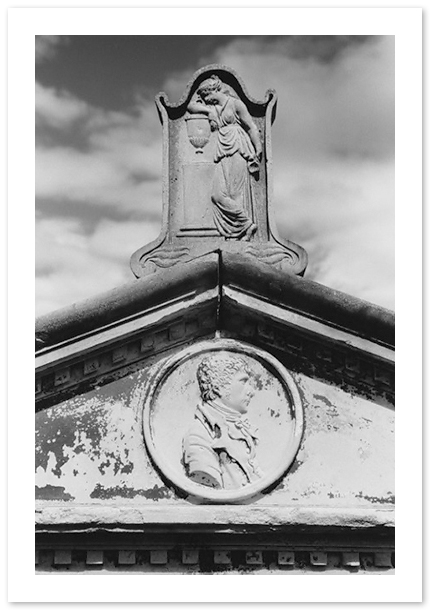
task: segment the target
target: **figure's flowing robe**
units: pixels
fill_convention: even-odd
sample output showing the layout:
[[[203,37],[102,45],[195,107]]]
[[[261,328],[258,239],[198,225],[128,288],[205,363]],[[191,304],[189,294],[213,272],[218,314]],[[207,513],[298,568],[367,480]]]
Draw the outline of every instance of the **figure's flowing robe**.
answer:
[[[216,226],[221,234],[226,237],[237,238],[242,237],[253,222],[252,215],[250,174],[248,164],[255,161],[255,152],[249,136],[242,126],[240,118],[236,110],[234,98],[229,97],[221,109],[216,108],[218,117],[218,137],[214,160],[216,165],[213,185],[212,200],[214,207],[214,219]]]

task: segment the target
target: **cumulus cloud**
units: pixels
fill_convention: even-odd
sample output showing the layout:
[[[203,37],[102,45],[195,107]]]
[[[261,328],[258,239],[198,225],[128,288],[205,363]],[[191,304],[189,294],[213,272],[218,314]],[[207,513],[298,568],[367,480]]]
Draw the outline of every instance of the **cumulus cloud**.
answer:
[[[223,49],[219,49],[213,59],[234,68],[242,77],[250,94],[262,100],[266,89],[273,88],[277,91],[279,99],[277,117],[274,127],[274,145],[291,154],[308,158],[328,154],[353,154],[367,156],[393,155],[394,135],[394,54],[394,37],[380,37],[365,44],[344,46],[336,56],[336,61],[320,62],[313,56],[299,61],[291,56],[289,44],[276,38],[273,42],[256,39],[238,39]]]
[[[35,54],[36,62],[39,63],[53,59],[55,56],[59,48],[68,44],[70,40],[68,36],[50,35],[37,35],[35,38]]]
[[[46,199],[50,198],[68,202],[84,202],[88,205],[100,205],[111,206],[123,209],[151,212],[158,208],[161,197],[161,181],[148,171],[143,178],[133,174],[133,167],[124,167],[124,158],[117,159],[116,151],[106,150],[93,151],[89,153],[59,147],[39,151],[36,160],[36,195]],[[144,173],[145,167],[139,167],[138,172]]]
[[[59,91],[51,87],[44,87],[36,81],[35,88],[35,100],[36,122],[36,127],[47,126],[63,130],[68,129],[74,125],[78,120],[83,119],[90,113],[90,107],[86,103],[78,99],[65,91]]]
[[[36,89],[36,127],[38,136],[36,142],[36,197],[67,202],[85,202],[89,205],[103,205],[143,212],[157,209],[161,196],[161,130],[156,131],[155,126],[158,119],[154,108],[151,113],[146,106],[137,107],[129,113],[108,111],[93,107],[67,93],[38,85]],[[51,129],[47,137],[47,126]]]
[[[307,249],[309,256],[309,264],[306,277],[331,287],[390,308],[394,307],[394,270],[393,266],[394,248],[394,217],[393,212],[394,188],[394,169],[391,160],[373,162],[368,159],[321,160],[311,165],[293,163],[275,182],[276,215],[281,234],[289,237],[294,236],[295,240]]]
[[[155,107],[142,103],[126,112],[114,112],[92,106],[65,91],[46,87],[36,83],[36,199],[52,204],[48,216],[39,215],[36,226],[36,279],[37,313],[39,315],[91,296],[132,279],[128,260],[132,252],[156,237],[160,230],[161,204],[161,131]],[[115,210],[128,220],[121,222],[106,219],[108,209]],[[89,223],[90,209],[92,219]]]
[[[143,245],[147,244],[156,238],[160,231],[161,227],[158,222],[140,222],[132,221],[116,222],[109,220],[104,220],[99,224],[89,240],[89,245],[92,252],[103,258],[116,261],[119,264],[128,263],[131,252],[136,250]]]
[[[63,218],[54,217],[36,220],[36,314],[40,315],[71,304],[102,292],[131,280],[132,276],[128,265],[130,253],[157,236],[160,228],[158,223],[109,221],[105,220],[98,224],[94,232],[87,233],[83,222],[75,218]]]

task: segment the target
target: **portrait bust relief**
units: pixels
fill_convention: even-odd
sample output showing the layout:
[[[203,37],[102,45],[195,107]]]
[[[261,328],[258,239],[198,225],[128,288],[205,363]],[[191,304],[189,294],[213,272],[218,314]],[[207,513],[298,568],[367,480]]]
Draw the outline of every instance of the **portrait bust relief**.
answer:
[[[146,446],[155,466],[166,481],[190,497],[218,502],[237,502],[263,491],[285,475],[298,450],[303,430],[302,406],[299,393],[292,377],[278,360],[269,354],[252,346],[230,339],[215,339],[194,344],[162,362],[148,385],[143,407],[143,428]]]
[[[201,395],[201,401],[197,406],[193,424],[183,440],[183,459],[187,474],[193,481],[209,487],[225,489],[236,489],[258,480],[263,474],[256,457],[256,446],[258,442],[258,432],[245,417],[251,399],[254,393],[251,383],[251,372],[242,358],[223,352],[218,352],[203,359],[197,369],[197,378]]]

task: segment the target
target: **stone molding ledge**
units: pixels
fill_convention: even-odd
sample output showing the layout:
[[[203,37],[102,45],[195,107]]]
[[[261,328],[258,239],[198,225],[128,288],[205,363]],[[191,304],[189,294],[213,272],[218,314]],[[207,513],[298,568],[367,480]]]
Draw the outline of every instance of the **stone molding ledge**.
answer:
[[[161,523],[165,528],[172,524],[179,530],[184,527],[199,526],[212,531],[225,526],[246,526],[250,528],[265,526],[271,529],[288,526],[312,526],[344,528],[372,528],[381,527],[394,530],[394,508],[370,508],[312,507],[291,507],[267,505],[231,505],[227,506],[207,505],[192,506],[173,504],[158,505],[153,507],[141,507],[126,505],[75,505],[54,505],[44,506],[40,500],[36,505],[36,531],[64,531],[64,529],[82,531],[82,528],[108,528],[114,526],[116,531],[141,531],[143,526],[154,526]]]
[[[268,573],[277,572],[295,573],[304,571],[312,573],[338,571],[358,572],[365,571],[392,574],[395,562],[394,552],[390,549],[378,552],[337,551],[316,549],[304,551],[290,548],[276,549],[262,549],[198,548],[179,548],[149,548],[113,550],[105,549],[44,549],[36,550],[35,559],[36,572],[42,572],[113,571],[189,573],[198,572],[221,572],[238,571],[242,573],[264,572]]]

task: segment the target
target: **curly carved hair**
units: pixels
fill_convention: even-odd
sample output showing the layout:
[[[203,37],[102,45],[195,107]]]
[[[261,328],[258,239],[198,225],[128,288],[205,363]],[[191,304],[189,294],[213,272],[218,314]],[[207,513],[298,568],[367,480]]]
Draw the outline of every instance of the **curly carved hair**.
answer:
[[[220,352],[203,359],[197,369],[197,378],[202,398],[205,401],[213,400],[221,396],[221,387],[230,384],[237,373],[243,371],[249,375],[250,373],[246,363],[244,359],[238,356],[233,356],[224,352]]]

